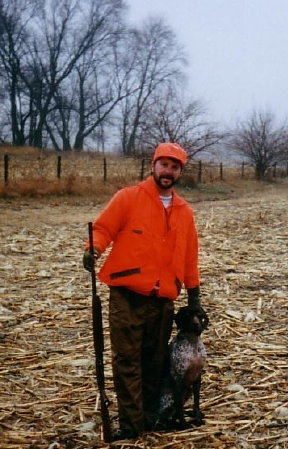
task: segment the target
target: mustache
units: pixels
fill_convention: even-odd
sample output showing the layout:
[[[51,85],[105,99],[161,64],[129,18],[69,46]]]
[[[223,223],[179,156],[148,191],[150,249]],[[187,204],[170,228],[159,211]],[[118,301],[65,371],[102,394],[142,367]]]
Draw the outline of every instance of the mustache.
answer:
[[[161,175],[160,177],[159,175],[159,180],[162,179],[168,179],[172,181],[174,181],[174,177],[171,175]]]

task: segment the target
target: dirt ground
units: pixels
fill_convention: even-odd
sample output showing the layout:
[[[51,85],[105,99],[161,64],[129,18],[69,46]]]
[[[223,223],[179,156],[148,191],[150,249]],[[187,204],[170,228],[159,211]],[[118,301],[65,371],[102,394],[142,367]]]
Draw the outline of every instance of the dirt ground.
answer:
[[[82,248],[87,236],[87,222],[93,219],[101,208],[95,201],[71,198],[23,199],[0,199],[1,282],[0,287],[0,449],[61,449],[104,448],[108,446],[101,441],[101,427],[94,370],[94,354],[91,323],[91,292],[89,275],[82,267]],[[193,192],[190,199],[196,214],[200,240],[200,257],[202,301],[211,323],[203,338],[209,356],[203,379],[201,398],[202,409],[206,417],[206,425],[172,433],[148,433],[137,441],[113,444],[118,447],[158,448],[279,449],[288,448],[287,309],[288,283],[288,190],[285,186],[236,198],[219,201],[193,202]],[[107,318],[107,287],[101,284],[98,289],[102,299],[104,318],[105,346],[105,367],[107,395],[112,402],[110,409],[113,427],[117,429],[117,409],[112,380]],[[186,299],[184,290],[176,306],[184,305]]]

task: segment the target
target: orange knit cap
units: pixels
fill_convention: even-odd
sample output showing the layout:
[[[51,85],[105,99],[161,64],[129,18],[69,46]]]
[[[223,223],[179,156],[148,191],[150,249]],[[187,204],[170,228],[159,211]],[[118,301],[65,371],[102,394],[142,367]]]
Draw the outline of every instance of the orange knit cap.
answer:
[[[176,143],[165,142],[158,145],[155,150],[153,158],[153,162],[162,157],[165,157],[174,159],[178,161],[183,165],[185,165],[187,161],[188,157],[187,153],[181,146]]]

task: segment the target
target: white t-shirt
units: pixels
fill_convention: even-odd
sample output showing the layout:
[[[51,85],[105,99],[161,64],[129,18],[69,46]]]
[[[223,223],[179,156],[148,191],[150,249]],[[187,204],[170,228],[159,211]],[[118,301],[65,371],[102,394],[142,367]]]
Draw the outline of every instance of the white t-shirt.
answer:
[[[168,196],[160,195],[160,198],[165,208],[167,208],[170,204],[172,200],[172,194]]]

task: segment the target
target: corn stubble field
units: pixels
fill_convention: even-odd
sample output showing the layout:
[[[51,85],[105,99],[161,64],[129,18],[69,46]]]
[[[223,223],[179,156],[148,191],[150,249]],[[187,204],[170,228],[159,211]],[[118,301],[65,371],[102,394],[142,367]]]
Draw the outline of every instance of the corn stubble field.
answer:
[[[256,184],[209,186],[200,190],[185,190],[183,194],[195,210],[200,240],[200,262],[202,285],[202,302],[209,315],[211,323],[203,335],[208,354],[201,395],[202,409],[206,416],[206,424],[201,427],[192,427],[187,430],[167,433],[148,433],[138,440],[114,443],[112,447],[135,448],[279,449],[288,448],[287,346],[288,242],[288,207],[287,182],[262,185]],[[101,194],[57,195],[23,196],[10,185],[10,192],[6,189],[0,200],[1,245],[0,326],[0,449],[60,449],[105,448],[109,446],[101,440],[101,422],[97,397],[94,354],[91,321],[91,292],[89,275],[82,267],[82,249],[87,236],[87,223],[97,215],[106,199],[117,186],[107,187]],[[107,320],[108,292],[106,285],[98,285],[103,307],[105,342],[105,369],[107,394],[112,403],[110,407],[113,428],[117,428],[116,402],[112,379],[108,324]],[[184,290],[175,308],[186,303]]]

